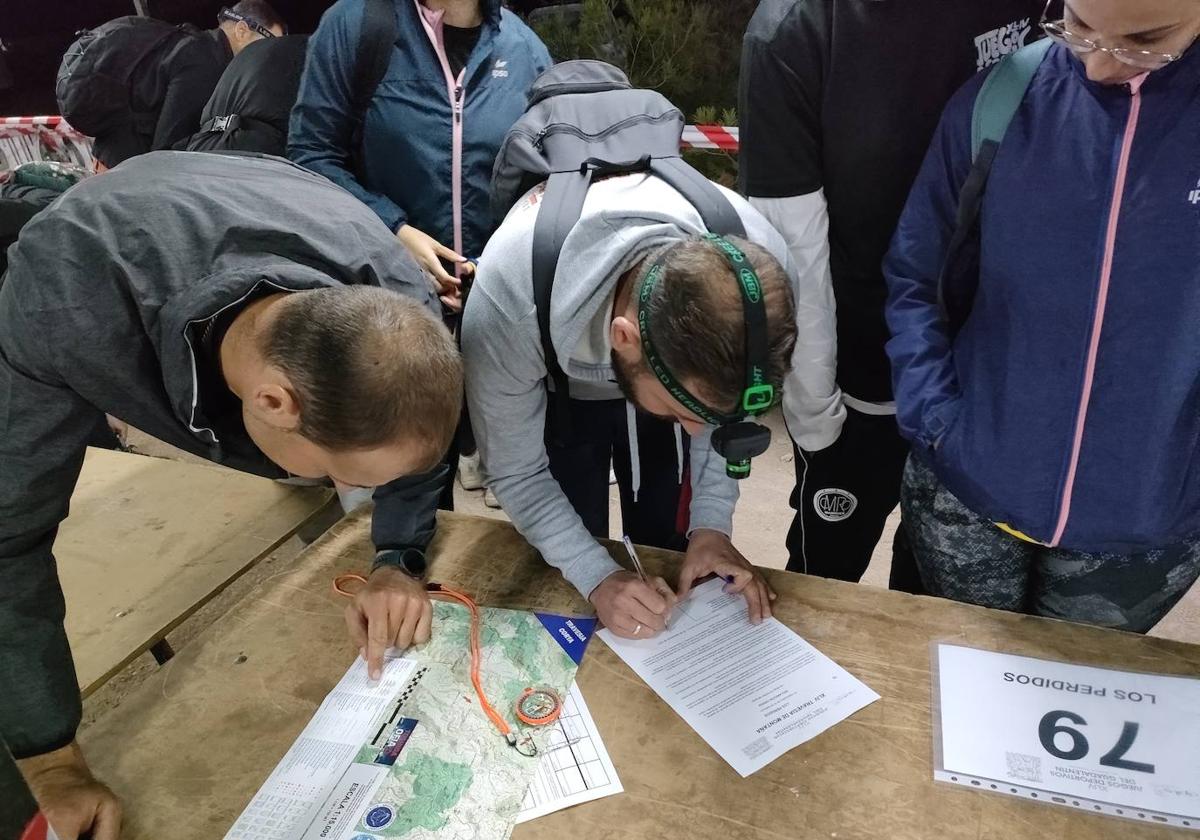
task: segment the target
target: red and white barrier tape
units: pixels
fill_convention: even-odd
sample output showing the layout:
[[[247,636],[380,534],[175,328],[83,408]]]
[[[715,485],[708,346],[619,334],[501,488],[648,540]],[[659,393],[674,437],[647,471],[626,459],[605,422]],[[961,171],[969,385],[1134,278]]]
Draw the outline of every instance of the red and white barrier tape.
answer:
[[[690,125],[685,127],[682,138],[682,146],[686,148],[716,150],[736,153],[739,148],[739,130],[737,126],[732,127],[713,125]]]
[[[74,129],[60,116],[36,116],[32,117],[0,117],[0,135],[17,133],[22,134],[37,134],[48,130],[63,135],[81,138],[85,136]]]
[[[90,168],[93,164],[91,153],[91,139],[74,129],[61,116],[34,116],[30,117],[0,117],[0,175],[24,163],[48,159],[67,160],[81,166]]]
[[[683,131],[682,144],[685,148],[708,149],[718,149],[726,151],[737,151],[739,146],[739,128],[714,125],[687,125]],[[41,127],[50,128],[61,134],[68,135],[83,136],[70,127],[61,116],[35,116],[33,117],[0,117],[0,133],[11,131],[22,133],[34,133]]]
[[[61,116],[34,116],[30,117],[0,117],[0,142],[6,138],[12,141],[18,137],[36,138],[40,145],[53,152],[62,153],[67,146],[78,150],[77,154],[82,155],[89,146],[90,139],[74,129]],[[714,125],[687,125],[683,132],[681,146],[686,149],[715,150],[737,153],[739,149],[739,128]],[[19,150],[10,142],[0,144],[11,148],[4,149],[10,167],[23,158],[35,159],[36,149],[21,143]]]

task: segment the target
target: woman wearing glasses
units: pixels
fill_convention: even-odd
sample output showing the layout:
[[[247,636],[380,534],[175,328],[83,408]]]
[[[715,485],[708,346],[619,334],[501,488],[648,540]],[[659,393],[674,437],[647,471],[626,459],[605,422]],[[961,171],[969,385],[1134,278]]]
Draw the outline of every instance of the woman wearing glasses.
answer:
[[[941,276],[963,186],[972,165],[972,118],[983,78],[969,83],[948,106],[886,259],[892,358],[900,425],[915,447],[905,477],[902,504],[924,582],[934,594],[983,605],[1146,632],[1181,598],[1200,573],[1200,50],[1200,3],[1195,0],[1067,0],[1066,8],[1047,8],[1041,27],[1054,42],[1042,61],[996,155],[979,213],[977,262],[969,272]],[[943,315],[945,300],[968,301],[954,317]]]

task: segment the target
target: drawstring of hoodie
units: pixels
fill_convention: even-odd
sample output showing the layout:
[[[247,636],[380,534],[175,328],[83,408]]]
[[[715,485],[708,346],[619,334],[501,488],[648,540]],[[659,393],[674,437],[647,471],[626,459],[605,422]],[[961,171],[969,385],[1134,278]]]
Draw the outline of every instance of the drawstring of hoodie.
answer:
[[[641,480],[639,442],[637,426],[637,413],[633,404],[626,400],[626,418],[627,434],[631,466],[631,485],[634,503],[638,501]],[[677,461],[677,483],[682,485],[684,472],[683,432],[680,423],[672,423]]]
[[[677,462],[677,484],[683,485],[684,465],[683,436],[682,426],[678,423],[673,423],[673,430],[675,439]]]
[[[627,434],[631,466],[631,485],[634,502],[637,503],[641,480],[640,469],[640,457],[638,445],[637,417],[635,406],[627,400],[626,405]]]

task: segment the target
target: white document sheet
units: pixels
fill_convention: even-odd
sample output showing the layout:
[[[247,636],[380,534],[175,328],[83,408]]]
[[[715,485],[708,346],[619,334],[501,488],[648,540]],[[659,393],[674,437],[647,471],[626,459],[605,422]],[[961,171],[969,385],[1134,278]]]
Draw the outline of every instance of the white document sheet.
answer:
[[[716,579],[696,587],[674,611],[668,630],[653,639],[630,641],[603,630],[597,635],[743,777],[749,776],[793,748],[809,740],[880,698],[877,694],[773,617],[755,627],[749,622],[744,597],[723,592],[724,581]]]
[[[533,781],[527,793],[517,822],[522,823],[573,806],[623,792],[623,787],[578,686],[573,685],[563,704],[562,713],[549,734]]]
[[[935,780],[1153,824],[1200,831],[1200,679],[1132,673],[941,644],[934,648],[936,678]]]
[[[369,680],[366,662],[359,658],[323,702],[309,723],[227,834],[224,840],[294,840],[302,836],[364,742],[371,740],[372,728],[418,667],[416,662],[399,658],[387,660],[379,682]]]

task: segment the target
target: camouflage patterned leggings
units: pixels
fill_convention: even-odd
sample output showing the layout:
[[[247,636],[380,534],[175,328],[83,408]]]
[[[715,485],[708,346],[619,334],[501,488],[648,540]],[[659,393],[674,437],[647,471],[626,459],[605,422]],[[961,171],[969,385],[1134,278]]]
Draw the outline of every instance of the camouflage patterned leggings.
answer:
[[[1150,630],[1181,598],[1200,574],[1200,540],[1132,555],[1109,553],[1092,554],[1043,547],[1022,541],[1000,530],[995,524],[971,511],[942,486],[931,468],[912,457],[905,468],[901,497],[902,513],[925,586],[932,595],[978,605],[1144,633]]]

